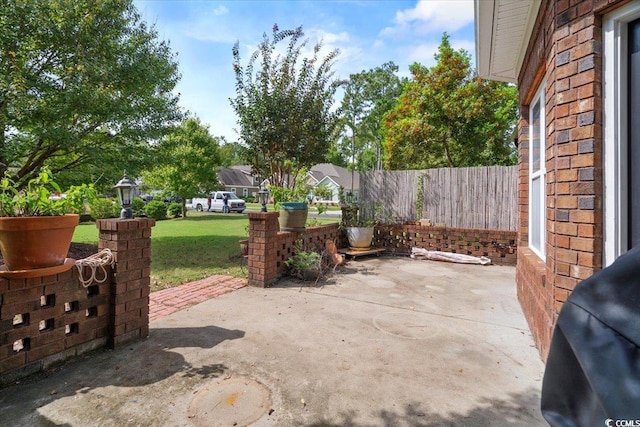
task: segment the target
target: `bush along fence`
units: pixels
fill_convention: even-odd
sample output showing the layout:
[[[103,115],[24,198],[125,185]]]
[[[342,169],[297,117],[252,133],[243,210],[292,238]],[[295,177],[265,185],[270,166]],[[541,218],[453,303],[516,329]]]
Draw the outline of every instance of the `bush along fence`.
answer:
[[[37,372],[62,361],[102,347],[117,348],[128,342],[148,336],[151,250],[150,246],[151,228],[156,224],[154,219],[139,218],[130,220],[108,219],[96,221],[99,232],[99,249],[109,248],[112,252],[115,262],[112,267],[107,267],[107,279],[102,283],[95,283],[85,287],[80,283],[78,270],[74,267],[66,272],[42,277],[28,278],[0,278],[0,385],[24,376]],[[90,275],[89,267],[84,267],[83,277]]]
[[[375,226],[374,239],[374,247],[385,248],[385,253],[400,255],[409,255],[412,247],[477,256],[488,256],[496,265],[515,265],[517,254],[515,231],[501,230],[490,230],[424,226],[416,223],[381,225]],[[285,261],[295,253],[297,240],[300,239],[302,250],[324,249],[326,240],[331,240],[340,248],[346,246],[346,239],[338,224],[330,224],[317,227],[311,227],[300,233],[279,231],[278,212],[249,212],[249,229],[248,282],[250,286],[267,287],[275,283],[285,270]]]

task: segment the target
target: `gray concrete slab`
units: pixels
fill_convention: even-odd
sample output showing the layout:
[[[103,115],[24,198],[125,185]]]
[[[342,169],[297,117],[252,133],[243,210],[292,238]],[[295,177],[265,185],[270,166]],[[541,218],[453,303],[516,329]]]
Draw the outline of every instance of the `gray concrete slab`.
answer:
[[[466,265],[385,257],[352,261],[320,288],[284,280],[271,289],[244,288],[152,322],[150,338],[116,351],[98,351],[55,370],[0,390],[0,426],[229,426],[250,424],[256,426],[531,426],[546,425],[539,413],[539,396],[543,367],[516,299],[513,267]]]

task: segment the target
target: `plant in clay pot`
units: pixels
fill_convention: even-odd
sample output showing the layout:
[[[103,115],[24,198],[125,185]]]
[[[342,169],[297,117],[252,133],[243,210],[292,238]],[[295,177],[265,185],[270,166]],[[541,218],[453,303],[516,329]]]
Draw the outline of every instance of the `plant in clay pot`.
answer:
[[[370,248],[372,243],[375,225],[379,223],[378,217],[378,208],[372,209],[367,209],[368,206],[361,206],[356,202],[347,199],[343,196],[344,192],[339,192],[342,211],[342,219],[340,225],[346,232],[349,245],[352,250],[366,250]]]
[[[51,268],[57,272],[64,271],[72,266],[72,262],[67,262],[66,257],[75,228],[79,221],[79,213],[85,213],[85,201],[92,200],[96,194],[92,186],[86,185],[71,187],[67,192],[62,193],[59,186],[51,179],[51,172],[44,168],[37,177],[29,181],[24,188],[19,188],[7,175],[0,180],[0,248],[5,264],[2,268],[5,273],[19,271],[29,271],[44,269],[43,273],[53,274]],[[23,275],[19,277],[30,277]]]

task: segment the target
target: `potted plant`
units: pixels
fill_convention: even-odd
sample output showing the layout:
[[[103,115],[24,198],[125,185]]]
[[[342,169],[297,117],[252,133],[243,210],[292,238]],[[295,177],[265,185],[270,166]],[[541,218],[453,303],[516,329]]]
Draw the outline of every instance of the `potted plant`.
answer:
[[[240,247],[241,255],[246,258],[249,254],[249,238],[247,237],[242,239],[238,240]],[[248,224],[245,228],[245,231],[248,237],[249,231],[249,227]]]
[[[279,208],[279,219],[280,230],[285,231],[290,231],[301,232],[305,230],[305,225],[308,214],[308,205],[306,201],[306,195],[308,192],[309,186],[298,183],[294,189],[288,188],[269,186],[269,192]]]
[[[74,230],[79,221],[79,213],[85,213],[85,200],[91,200],[96,196],[93,187],[85,185],[72,187],[66,192],[62,193],[59,186],[51,179],[51,172],[47,169],[43,169],[36,178],[30,180],[22,190],[7,175],[0,180],[0,249],[5,263],[4,268],[5,272],[19,272],[41,270],[43,274],[52,274],[72,267],[73,263],[66,260]]]
[[[350,200],[345,200],[342,192],[339,193],[342,211],[341,227],[345,230],[349,244],[349,247],[353,250],[366,250],[370,248],[373,240],[374,228],[378,222],[375,218],[376,214],[374,213],[372,218],[365,217],[366,213],[357,203]]]

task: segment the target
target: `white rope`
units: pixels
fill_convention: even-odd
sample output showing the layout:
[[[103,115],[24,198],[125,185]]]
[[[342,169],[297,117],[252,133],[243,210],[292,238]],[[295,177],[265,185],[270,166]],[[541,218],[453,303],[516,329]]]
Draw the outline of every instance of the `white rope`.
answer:
[[[110,249],[106,248],[95,254],[83,259],[77,260],[75,266],[77,267],[79,274],[79,280],[85,288],[94,283],[102,283],[107,279],[108,274],[105,268],[106,265],[112,265],[114,262],[114,258]],[[89,267],[91,270],[91,275],[87,280],[83,276],[84,267]],[[99,267],[102,271],[103,277],[99,279],[96,274]]]

